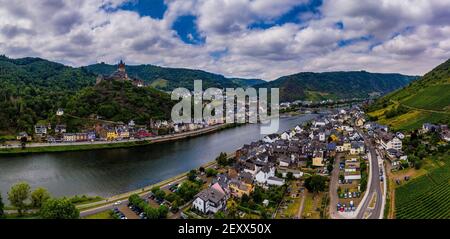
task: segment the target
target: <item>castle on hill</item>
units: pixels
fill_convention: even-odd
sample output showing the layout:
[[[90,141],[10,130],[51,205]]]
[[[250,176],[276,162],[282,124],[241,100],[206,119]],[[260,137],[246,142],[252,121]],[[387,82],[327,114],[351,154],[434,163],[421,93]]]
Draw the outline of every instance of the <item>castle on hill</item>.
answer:
[[[100,75],[97,78],[96,83],[97,85],[104,81],[116,81],[123,82],[130,81],[134,86],[139,87],[143,87],[144,85],[144,81],[131,77],[129,77],[126,71],[126,67],[125,63],[121,60],[118,65],[118,69],[115,72],[108,76]]]

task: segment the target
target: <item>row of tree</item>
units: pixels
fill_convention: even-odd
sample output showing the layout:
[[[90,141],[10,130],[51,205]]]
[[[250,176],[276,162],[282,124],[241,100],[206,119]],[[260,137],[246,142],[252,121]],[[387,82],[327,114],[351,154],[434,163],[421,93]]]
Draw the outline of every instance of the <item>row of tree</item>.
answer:
[[[33,191],[28,183],[24,182],[20,182],[12,186],[8,194],[8,199],[13,207],[17,209],[19,216],[23,216],[28,210],[36,210],[39,216],[44,219],[77,219],[80,215],[79,211],[73,203],[69,199],[65,198],[57,199],[59,198],[52,198],[49,192],[43,188],[38,188]],[[4,216],[4,206],[0,193],[0,216]]]
[[[158,208],[154,208],[150,206],[147,202],[138,195],[134,194],[129,197],[129,203],[142,210],[146,215],[148,219],[162,219],[167,217],[167,214],[169,210],[167,206],[163,205]]]

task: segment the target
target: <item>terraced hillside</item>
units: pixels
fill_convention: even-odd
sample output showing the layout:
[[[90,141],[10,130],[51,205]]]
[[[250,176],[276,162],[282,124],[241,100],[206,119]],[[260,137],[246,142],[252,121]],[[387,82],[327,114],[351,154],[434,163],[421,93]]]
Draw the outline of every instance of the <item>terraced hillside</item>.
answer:
[[[432,171],[426,175],[420,177],[400,187],[396,191],[395,201],[396,207],[396,219],[450,219],[450,159],[446,161],[445,165]]]
[[[450,119],[450,59],[434,69],[418,80],[413,82],[405,88],[388,95],[382,98],[369,109],[369,115],[383,124],[387,124],[394,128],[402,130],[407,130],[419,128],[425,122],[448,124]]]

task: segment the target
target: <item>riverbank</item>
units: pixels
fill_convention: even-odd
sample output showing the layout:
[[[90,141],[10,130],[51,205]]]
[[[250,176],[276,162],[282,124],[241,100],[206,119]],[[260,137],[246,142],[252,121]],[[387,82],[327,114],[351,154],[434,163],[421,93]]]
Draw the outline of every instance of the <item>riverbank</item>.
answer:
[[[76,207],[80,210],[82,219],[83,218],[93,215],[112,209],[114,203],[119,201],[123,202],[127,202],[129,197],[134,194],[141,196],[150,193],[153,188],[157,187],[161,188],[178,183],[182,181],[187,179],[187,174],[190,172],[185,172],[175,176],[157,183],[138,189],[110,197],[101,201],[96,202],[88,204],[79,205]],[[206,169],[213,167],[217,165],[217,161],[212,161],[200,166]],[[235,157],[235,153],[227,154],[229,158]]]
[[[40,144],[36,143],[27,145],[23,150],[20,146],[12,147],[0,147],[0,155],[16,155],[38,153],[66,152],[75,151],[99,150],[106,149],[114,149],[123,148],[140,147],[158,143],[172,142],[173,141],[195,137],[212,133],[231,128],[241,126],[238,124],[222,124],[198,130],[170,135],[153,137],[143,139],[139,139],[125,141],[103,142],[85,142],[71,143],[49,144]]]

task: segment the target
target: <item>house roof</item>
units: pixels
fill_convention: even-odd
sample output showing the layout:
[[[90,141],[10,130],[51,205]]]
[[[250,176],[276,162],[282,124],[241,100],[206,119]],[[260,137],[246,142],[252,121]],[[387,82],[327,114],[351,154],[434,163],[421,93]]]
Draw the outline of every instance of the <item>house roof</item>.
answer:
[[[217,186],[214,186],[213,184],[213,186],[202,191],[197,194],[196,197],[200,198],[204,201],[210,201],[214,203],[218,203],[224,199],[226,195],[225,194],[225,193],[217,188]]]

